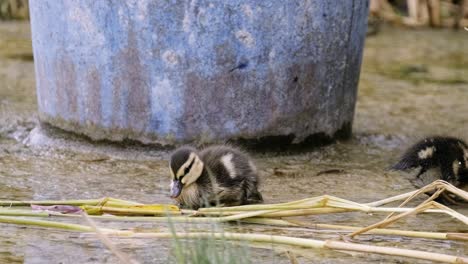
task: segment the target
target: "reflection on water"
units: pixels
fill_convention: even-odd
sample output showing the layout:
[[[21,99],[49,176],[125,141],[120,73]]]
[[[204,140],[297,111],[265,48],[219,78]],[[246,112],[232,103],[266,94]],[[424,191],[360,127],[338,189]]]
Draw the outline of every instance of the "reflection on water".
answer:
[[[354,135],[351,140],[320,148],[305,154],[279,155],[257,153],[253,155],[262,175],[262,191],[267,202],[280,202],[327,194],[361,202],[372,201],[415,189],[409,180],[410,175],[384,171],[405,147],[416,139],[431,134],[445,134],[464,137],[468,118],[467,90],[468,39],[462,32],[418,30],[409,31],[387,28],[379,35],[367,40],[354,127]],[[65,140],[63,135],[57,136],[60,148],[43,147],[31,148],[21,143],[36,124],[33,63],[24,59],[31,55],[28,24],[8,23],[0,26],[0,199],[82,199],[109,196],[149,203],[169,203],[168,188],[167,153],[140,146],[94,145],[81,139]],[[0,240],[0,262],[55,263],[113,263],[117,259],[92,237],[74,233],[1,225]],[[467,253],[468,245],[461,242],[374,236],[360,236],[357,241],[365,243],[370,239],[377,244],[462,255]],[[113,239],[119,248],[142,262],[165,263],[170,260],[172,246],[170,241],[143,239]],[[362,255],[352,256],[343,253],[308,250],[300,252],[309,259],[298,259],[307,263],[312,256],[315,263],[367,263],[397,261],[409,263],[407,259],[396,260],[390,257]],[[417,230],[468,231],[466,227],[445,216],[421,215],[395,224],[395,227]],[[300,229],[283,229],[265,226],[225,224],[223,228],[229,231],[264,232],[320,239],[337,239],[340,233],[336,232]],[[382,219],[383,215],[365,215],[358,213],[308,217],[307,222],[364,225]],[[248,253],[266,263],[289,263],[281,247],[263,246]],[[107,223],[111,227],[169,229],[161,223]],[[468,208],[457,207],[462,212],[468,215]],[[12,49],[11,43],[22,43]],[[212,226],[196,227],[211,230]],[[79,219],[69,220],[80,223]]]

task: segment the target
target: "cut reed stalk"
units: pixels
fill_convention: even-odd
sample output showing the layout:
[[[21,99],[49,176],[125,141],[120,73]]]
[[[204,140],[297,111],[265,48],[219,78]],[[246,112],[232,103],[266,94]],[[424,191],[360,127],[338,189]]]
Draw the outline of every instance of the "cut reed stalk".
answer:
[[[376,207],[390,203],[406,199],[401,206],[404,206],[408,202],[418,195],[423,193],[432,191],[438,189],[443,188],[447,191],[467,201],[468,201],[468,192],[462,190],[452,185],[445,181],[441,180],[437,180],[417,190],[402,194],[391,197],[377,201],[364,204],[371,207]]]
[[[373,202],[369,203],[364,204],[371,207],[376,207],[391,203],[405,199],[411,196],[417,192],[419,191],[417,189],[416,191],[412,191],[407,193],[402,194],[387,198]]]
[[[453,240],[468,240],[468,236],[463,233],[451,233],[433,232],[413,231],[405,230],[385,229],[381,229],[377,228],[368,231],[367,233],[372,234],[387,235],[391,235],[422,238],[430,239]],[[345,226],[341,225],[321,224],[314,224],[313,226],[317,228],[330,229],[335,229],[347,231],[355,231],[363,229],[361,227]]]
[[[152,216],[125,216],[103,215],[88,215],[88,217],[95,220],[108,221],[131,222],[167,222],[169,221],[181,223],[205,223],[226,222],[239,220],[248,223],[254,223],[267,225],[288,226],[297,226],[297,224],[293,224],[281,219],[255,218],[253,212],[247,219],[245,215],[241,215],[227,218],[219,217],[200,217],[178,216],[160,216],[156,217]],[[75,218],[80,217],[80,215],[74,214],[64,214],[56,212],[37,212],[26,210],[7,209],[3,210],[0,209],[0,216],[14,216],[43,217],[56,217]]]
[[[116,221],[145,221],[199,223],[217,223],[237,221],[249,223],[290,227],[309,227],[322,228],[354,232],[348,235],[352,237],[367,232],[374,234],[393,235],[437,239],[468,240],[468,234],[462,233],[449,233],[396,230],[382,228],[410,215],[421,213],[445,213],[468,225],[468,217],[431,200],[444,191],[450,192],[468,201],[468,193],[442,181],[437,181],[424,187],[419,190],[381,200],[373,203],[362,204],[327,195],[278,204],[249,205],[223,208],[203,208],[197,211],[191,210],[182,210],[164,205],[144,205],[135,202],[106,197],[101,199],[89,200],[46,201],[0,201],[0,205],[8,206],[53,205],[66,205],[81,206],[99,213],[110,213],[127,216],[87,216],[87,218]],[[11,216],[45,217],[50,216],[73,217],[79,217],[79,215],[63,214],[56,212],[36,212],[24,209],[0,208],[0,215],[0,222],[12,224],[50,228],[81,232],[101,231],[108,235],[137,237],[198,238],[209,238],[274,243],[292,246],[322,248],[392,255],[452,263],[468,263],[467,258],[434,253],[394,248],[370,246],[336,241],[326,241],[259,234],[217,233],[138,233],[113,229],[100,229],[81,225],[41,220],[33,220]],[[332,213],[353,212],[364,212],[387,213],[400,213],[365,228],[323,224],[312,224],[278,218],[285,217]],[[408,208],[402,207],[419,194],[436,190],[434,195],[421,204],[414,208]],[[378,207],[384,204],[404,200],[400,207]],[[129,215],[161,215],[157,217],[142,217]]]
[[[0,216],[19,216],[38,217],[47,217],[51,215],[47,212],[40,212],[23,209],[8,209],[0,208]]]
[[[336,250],[341,250],[363,252],[379,254],[395,256],[414,258],[424,260],[435,261],[449,263],[468,263],[468,258],[460,256],[455,256],[444,254],[422,251],[404,249],[388,247],[381,247],[377,246],[356,244],[337,241],[327,241],[324,247]]]
[[[448,207],[436,202],[432,201],[431,204],[433,207],[438,208],[444,211],[449,215],[457,219],[462,222],[466,225],[468,225],[468,217],[467,217]]]
[[[91,232],[94,230],[87,226],[69,223],[66,223],[51,221],[27,219],[18,217],[14,217],[0,216],[0,222],[3,223],[19,225],[30,226],[34,226],[46,228],[53,228],[71,231],[84,232]],[[109,228],[107,231],[111,231]]]
[[[305,216],[322,214],[339,213],[361,211],[355,208],[348,209],[344,208],[318,208],[295,210],[274,210],[252,211],[242,212],[244,211],[220,212],[200,212],[197,214],[190,213],[187,217],[198,218],[193,216],[208,216],[225,217],[232,216],[228,219],[244,218],[249,215],[258,217],[271,218]],[[149,210],[134,208],[123,207],[91,206],[86,205],[82,207],[90,213],[98,214],[107,213],[124,216],[141,215],[180,215],[185,212],[165,210]],[[42,212],[37,212],[26,209],[18,209],[0,208],[0,215],[41,217],[52,216],[59,216],[64,215],[59,213],[50,211]],[[364,210],[364,212],[379,213],[397,212],[397,213],[413,211],[413,208],[372,207]],[[427,209],[422,213],[443,213],[460,219],[465,222],[466,217],[448,208],[446,209]],[[224,221],[232,221],[230,220],[221,220]]]
[[[353,233],[348,236],[352,237],[364,233],[372,229],[380,227],[384,227],[389,225],[404,217],[424,211],[424,210],[429,208],[433,205],[431,203],[423,204],[417,207],[412,210],[383,220],[364,228]]]
[[[420,205],[428,203],[431,201],[432,201],[438,197],[439,197],[440,194],[445,191],[445,187],[441,187],[428,198],[423,202]],[[419,191],[414,194],[406,199],[403,203],[398,206],[401,207],[407,204],[410,200],[414,198],[418,195],[422,193],[420,189]],[[396,212],[393,212],[389,214],[385,219],[388,219],[392,217],[395,213]],[[432,189],[435,187],[429,187]],[[428,186],[430,186],[429,184]]]
[[[97,206],[86,205],[82,208],[87,211],[91,211],[97,214],[108,213],[108,214],[123,215],[177,215],[181,215],[181,211],[173,211],[166,208],[162,208],[158,210],[153,210],[136,208],[120,207]]]
[[[410,211],[394,216],[385,219],[379,222],[362,229],[351,234],[348,236],[352,237],[378,227],[384,227],[389,225],[404,217],[411,215],[420,213],[425,211],[430,208],[440,208],[447,214],[453,217],[467,225],[468,225],[468,218],[465,216],[455,211],[436,202],[432,201],[427,203],[422,204]]]
[[[10,207],[17,206],[29,206],[33,204],[36,205],[70,205],[77,206],[92,205],[96,206],[99,205],[122,206],[137,205],[141,205],[141,203],[130,201],[123,200],[109,197],[105,197],[100,199],[90,199],[68,200],[48,200],[36,201],[30,200],[20,201],[4,200],[0,200],[0,206],[6,206]]]
[[[322,195],[324,196],[315,197],[287,203],[273,204],[246,205],[242,206],[224,207],[201,208],[197,211],[202,213],[213,212],[218,212],[247,211],[270,210],[283,210],[306,209],[328,207],[343,208],[359,210],[363,210],[364,211],[369,209],[369,206],[361,204],[340,198],[332,196],[326,195]]]
[[[323,206],[323,201],[325,196],[321,196],[317,197],[313,197],[291,202],[274,204],[260,204],[246,205],[227,207],[219,207],[201,208],[197,211],[202,213],[209,212],[218,212],[241,211],[253,211],[274,209],[278,209],[287,208],[298,205],[302,208],[318,207]]]
[[[142,205],[142,204],[137,202],[125,200],[109,197],[108,199],[108,203],[110,202],[118,204],[122,204],[135,205]]]
[[[96,205],[100,203],[102,199],[90,199],[88,200],[52,200],[34,201],[30,200],[24,201],[12,201],[4,200],[0,201],[0,206],[11,206],[9,207],[18,206],[30,206],[31,204],[40,205],[71,205],[75,206],[88,205]]]
[[[414,250],[377,246],[365,245],[354,243],[335,241],[326,241],[310,239],[271,235],[257,234],[229,233],[201,233],[134,233],[129,237],[150,238],[166,238],[189,239],[210,239],[229,240],[255,242],[279,244],[293,246],[297,246],[309,248],[313,248],[350,251],[371,253],[419,259],[449,263],[468,263],[468,258],[464,257]]]
[[[383,229],[374,229],[369,231],[370,234],[394,235],[423,238],[438,239],[463,240],[468,240],[468,235],[463,233],[450,233],[428,232],[414,231]],[[93,230],[86,226],[81,225],[64,223],[51,221],[33,220],[21,218],[5,217],[0,217],[0,222],[5,223],[21,225],[27,225],[48,228],[53,228],[66,230],[84,232],[92,232]],[[178,217],[127,217],[105,216],[87,216],[90,218],[102,220],[123,221],[151,221],[166,222],[170,221],[174,222],[197,223],[209,223],[220,222],[218,218],[200,218]],[[294,221],[289,221],[278,219],[256,218],[248,218],[246,219],[242,219],[242,222],[249,223],[271,225],[295,227],[312,227],[344,230],[347,231],[359,230],[363,228],[358,227],[323,224],[315,224],[311,225],[306,223],[302,223]],[[124,235],[132,234],[126,231],[121,231],[110,229],[103,230],[109,233],[120,233]],[[79,215],[60,215],[63,216],[81,217]]]
[[[396,256],[416,258],[420,259],[450,263],[468,263],[467,258],[427,252],[386,247],[372,246],[334,241],[324,241],[291,237],[256,234],[220,233],[175,233],[175,237],[180,238],[208,238],[262,242],[314,248],[323,248],[337,250],[344,250],[382,254]],[[56,222],[8,217],[0,217],[0,222],[42,227],[51,227],[70,231],[89,232],[94,232],[93,228],[81,225]],[[130,231],[122,231],[110,229],[101,229],[101,231],[108,235],[129,237],[152,238],[173,238],[173,233],[137,233]]]
[[[354,207],[350,208],[345,208],[344,206],[340,208],[333,207],[317,208],[306,209],[290,210],[285,209],[280,211],[266,213],[258,217],[274,218],[283,217],[305,216],[321,214],[340,213],[359,211],[371,213],[377,213],[400,212],[407,212],[412,210],[414,208],[408,208],[372,207],[362,210]],[[213,211],[207,212],[203,211],[195,214],[199,216],[201,215],[212,216],[219,216],[234,215],[244,213],[241,211],[217,212]],[[443,210],[437,209],[429,209],[423,212],[426,213],[443,213],[447,214],[447,212]]]

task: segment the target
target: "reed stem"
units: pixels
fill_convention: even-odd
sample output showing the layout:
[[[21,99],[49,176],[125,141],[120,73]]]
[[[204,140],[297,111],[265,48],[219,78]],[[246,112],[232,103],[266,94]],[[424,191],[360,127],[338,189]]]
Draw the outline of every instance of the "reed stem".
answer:
[[[189,239],[208,239],[229,240],[255,242],[279,244],[291,246],[296,246],[308,248],[312,248],[338,250],[372,253],[378,254],[413,258],[417,259],[442,262],[447,263],[468,263],[468,258],[464,257],[414,250],[369,245],[365,245],[354,243],[335,241],[330,240],[326,241],[310,239],[271,235],[257,234],[231,233],[204,233],[199,232],[195,233],[135,233],[129,237],[148,238],[166,238]]]

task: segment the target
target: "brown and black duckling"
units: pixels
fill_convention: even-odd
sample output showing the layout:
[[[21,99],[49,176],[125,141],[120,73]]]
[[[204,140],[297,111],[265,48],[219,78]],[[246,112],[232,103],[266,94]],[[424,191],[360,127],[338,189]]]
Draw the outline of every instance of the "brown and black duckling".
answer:
[[[406,151],[397,163],[389,169],[405,171],[420,168],[415,178],[419,178],[430,169],[440,170],[439,178],[448,182],[460,188],[461,187],[468,185],[468,146],[463,140],[452,137],[435,136],[433,137],[429,137],[417,142]],[[452,202],[442,199],[438,200],[445,203],[450,203]]]
[[[259,180],[256,168],[249,156],[238,149],[223,145],[217,145],[208,147],[199,151],[194,148],[185,146],[178,149],[172,154],[170,161],[170,170],[172,178],[171,189],[171,198],[175,199],[181,206],[196,209],[200,207],[217,205],[230,206],[258,203],[263,201],[262,196],[258,190]]]
[[[432,168],[439,168],[441,173],[441,179],[451,182],[464,182],[468,181],[468,145],[460,139],[452,137],[446,137],[437,136],[426,138],[418,142],[408,149],[397,163],[390,168],[394,170],[401,170],[403,171],[420,167],[420,170],[416,176],[418,178],[428,170]]]

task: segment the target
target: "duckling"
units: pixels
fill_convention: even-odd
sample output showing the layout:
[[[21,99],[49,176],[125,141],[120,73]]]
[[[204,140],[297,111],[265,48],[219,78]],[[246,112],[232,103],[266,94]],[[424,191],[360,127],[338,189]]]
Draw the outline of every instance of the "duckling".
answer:
[[[241,151],[225,145],[215,145],[199,151],[193,148],[185,146],[178,149],[173,153],[170,159],[170,170],[172,179],[171,188],[171,198],[175,199],[181,206],[197,209],[204,206],[219,205],[230,206],[257,203],[263,202],[262,196],[258,190],[259,181],[256,167],[247,155]]]
[[[467,182],[468,184],[468,147],[466,143],[460,139],[451,137],[434,136],[426,138],[418,142],[411,147],[404,153],[399,162],[392,166],[390,169],[403,171],[420,167],[420,169],[415,178],[418,178],[427,171],[432,168],[440,168],[441,178],[456,185]]]

